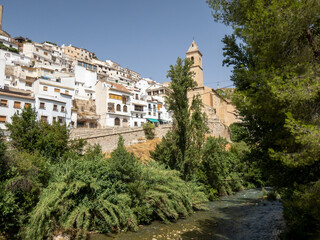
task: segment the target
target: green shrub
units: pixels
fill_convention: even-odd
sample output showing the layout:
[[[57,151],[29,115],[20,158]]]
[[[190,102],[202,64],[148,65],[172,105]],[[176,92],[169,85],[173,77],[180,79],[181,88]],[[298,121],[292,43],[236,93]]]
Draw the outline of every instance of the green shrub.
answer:
[[[245,140],[248,134],[246,130],[241,123],[232,123],[229,127],[229,128],[231,132],[231,140],[234,142],[239,142]]]
[[[225,195],[230,194],[243,188],[243,184],[244,182],[241,175],[241,169],[239,169],[240,163],[239,159],[231,151],[227,151],[226,148],[227,141],[225,139],[221,138],[208,137],[206,142],[202,150],[202,161],[198,175],[201,182],[207,186],[208,192],[212,189],[216,190],[218,195]]]
[[[320,179],[317,182],[304,186],[297,187],[293,194],[290,198],[288,196],[284,201],[284,216],[286,220],[288,230],[286,234],[286,239],[319,239],[314,236],[319,237],[320,221]]]
[[[105,159],[97,147],[93,148],[82,157],[75,160],[70,159],[65,162],[62,161],[53,168],[54,174],[49,185],[40,196],[40,200],[30,215],[29,223],[26,229],[26,239],[40,239],[51,237],[54,231],[74,233],[76,238],[85,238],[88,231],[92,231],[101,233],[124,230],[135,230],[139,223],[148,223],[156,218],[165,222],[171,221],[190,214],[194,209],[202,209],[207,198],[196,183],[182,181],[177,171],[166,170],[163,166],[153,163],[149,165],[145,165],[125,150],[122,137],[120,136],[117,149],[111,153],[111,159]]]
[[[155,125],[152,123],[148,122],[144,124],[143,123],[143,127],[145,134],[146,138],[149,139],[153,139],[155,136]]]
[[[28,214],[37,203],[39,194],[40,194],[42,188],[47,186],[50,174],[48,161],[38,153],[31,154],[26,152],[19,152],[12,150],[7,152],[2,161],[3,172],[5,173],[0,184],[1,191],[0,192],[0,228],[9,239],[12,238],[17,239],[20,228],[24,226],[28,219]]]

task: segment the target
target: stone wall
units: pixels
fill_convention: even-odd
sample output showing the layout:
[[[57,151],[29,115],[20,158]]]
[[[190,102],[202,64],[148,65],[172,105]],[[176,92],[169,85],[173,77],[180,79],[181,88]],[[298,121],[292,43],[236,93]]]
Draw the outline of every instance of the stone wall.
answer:
[[[110,152],[116,148],[118,143],[119,135],[123,136],[126,146],[132,145],[137,143],[146,142],[145,134],[142,127],[131,128],[129,127],[109,127],[111,128],[95,129],[90,129],[80,128],[72,129],[70,135],[70,139],[76,139],[81,138],[87,141],[91,145],[95,144],[99,144],[102,148],[102,152]],[[210,130],[209,134],[216,137],[220,136],[225,138],[230,142],[230,132],[227,126],[226,126],[217,119],[208,119],[208,126]],[[155,137],[162,138],[172,127],[171,123],[166,125],[161,125],[155,128]]]
[[[82,128],[72,129],[70,135],[70,139],[76,139],[81,138],[87,141],[90,145],[98,144],[102,147],[102,151],[106,152],[110,152],[116,148],[120,134],[123,136],[126,146],[127,146],[141,142],[145,142],[146,141],[144,132],[142,127],[132,128],[119,128],[113,127],[115,128],[93,129],[86,129]],[[156,135],[154,137],[161,138],[171,129],[172,125],[162,125],[156,128],[155,131]]]

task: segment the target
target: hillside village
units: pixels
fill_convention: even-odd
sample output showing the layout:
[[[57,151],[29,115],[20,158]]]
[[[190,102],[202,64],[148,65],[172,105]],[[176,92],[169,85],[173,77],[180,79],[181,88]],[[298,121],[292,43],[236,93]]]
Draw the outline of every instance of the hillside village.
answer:
[[[111,60],[98,60],[96,54],[85,49],[70,45],[64,45],[59,46],[54,43],[48,41],[37,43],[21,36],[13,38],[2,29],[2,7],[1,5],[0,33],[0,128],[5,129],[5,123],[10,122],[14,113],[29,105],[36,109],[38,120],[50,122],[57,121],[73,128],[141,127],[145,122],[151,122],[156,125],[172,123],[172,117],[165,103],[165,95],[169,90],[169,82],[160,83],[148,78],[144,78],[138,73],[130,69],[125,68]],[[214,136],[216,124],[226,126],[238,120],[234,108],[229,101],[223,98],[214,90],[203,85],[202,68],[202,55],[194,41],[193,41],[186,55],[194,61],[193,69],[198,86],[195,90],[189,93],[191,99],[194,94],[200,94],[204,104],[204,109],[208,116],[209,126]]]

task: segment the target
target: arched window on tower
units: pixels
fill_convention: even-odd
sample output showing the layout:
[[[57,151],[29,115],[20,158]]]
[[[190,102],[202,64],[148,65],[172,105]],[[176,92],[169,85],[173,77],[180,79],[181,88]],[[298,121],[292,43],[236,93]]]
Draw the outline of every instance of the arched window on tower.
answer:
[[[121,111],[121,107],[120,104],[117,104],[116,109],[117,111]]]
[[[191,60],[194,64],[194,57],[191,57]]]

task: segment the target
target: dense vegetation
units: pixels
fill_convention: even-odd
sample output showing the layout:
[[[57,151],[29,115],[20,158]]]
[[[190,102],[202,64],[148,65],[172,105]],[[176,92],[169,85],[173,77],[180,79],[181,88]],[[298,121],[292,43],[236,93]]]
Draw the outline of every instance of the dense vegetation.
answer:
[[[319,111],[320,95],[319,81],[320,53],[320,2],[316,0],[305,1],[293,0],[276,1],[262,0],[235,0],[231,1],[219,0],[208,0],[215,19],[233,28],[233,34],[224,38],[224,53],[225,59],[223,63],[234,67],[232,78],[236,87],[233,100],[244,120],[243,125],[247,133],[245,139],[252,149],[251,156],[263,174],[263,178],[280,192],[284,200],[285,214],[289,229],[288,239],[307,239],[312,232],[319,232],[320,227],[319,212],[319,205],[320,157],[319,153],[320,131]]]
[[[0,237],[11,239],[44,239],[60,233],[67,233],[79,239],[84,239],[89,231],[98,232],[118,232],[122,230],[136,230],[139,224],[146,224],[156,219],[166,222],[174,221],[181,217],[186,217],[195,210],[203,209],[207,198],[198,184],[191,181],[187,182],[181,179],[179,172],[167,169],[156,163],[145,164],[126,151],[122,137],[120,136],[117,149],[113,151],[110,158],[105,158],[99,146],[89,147],[83,152],[84,143],[80,141],[69,141],[67,127],[58,123],[51,125],[36,120],[36,114],[30,107],[12,117],[12,124],[7,125],[11,131],[9,147],[2,137],[0,143],[1,172],[0,179],[1,188],[0,199]]]
[[[174,122],[172,131],[168,132],[161,142],[151,154],[151,157],[158,162],[162,163],[169,169],[175,169],[179,171],[183,179],[193,179],[204,185],[207,196],[212,200],[222,195],[231,194],[244,188],[258,186],[262,184],[260,171],[256,167],[256,165],[249,161],[249,149],[246,143],[242,141],[244,136],[240,134],[246,131],[240,124],[234,124],[231,129],[233,137],[235,142],[231,145],[224,139],[205,136],[208,131],[206,114],[202,110],[203,107],[200,95],[195,95],[192,99],[188,99],[188,92],[196,87],[196,83],[193,79],[193,74],[190,70],[192,63],[189,59],[182,60],[178,58],[176,66],[171,66],[167,76],[171,78],[170,91],[166,99],[173,116]]]

